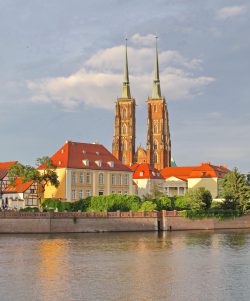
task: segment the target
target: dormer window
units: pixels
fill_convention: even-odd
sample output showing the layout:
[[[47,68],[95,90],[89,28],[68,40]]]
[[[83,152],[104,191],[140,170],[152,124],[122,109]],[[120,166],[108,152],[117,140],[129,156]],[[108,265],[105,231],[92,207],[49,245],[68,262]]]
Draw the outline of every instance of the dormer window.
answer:
[[[97,155],[99,156],[100,154],[101,153],[97,151],[96,154]]]
[[[86,151],[84,150],[81,152],[84,154],[86,154]]]
[[[89,166],[89,160],[87,159],[83,160],[82,161],[85,166]]]
[[[58,165],[61,165],[63,163],[60,161],[59,160]]]
[[[155,172],[152,172],[152,175],[155,176],[156,176]]]
[[[144,174],[144,172],[142,170],[139,175],[142,177]]]
[[[100,160],[96,160],[95,162],[98,167],[101,167],[102,165],[102,161]]]
[[[61,153],[62,154],[64,154],[64,150],[62,148]]]
[[[201,172],[201,176],[205,176],[206,174],[206,172]]]
[[[114,168],[114,161],[109,161],[108,164],[111,168]]]

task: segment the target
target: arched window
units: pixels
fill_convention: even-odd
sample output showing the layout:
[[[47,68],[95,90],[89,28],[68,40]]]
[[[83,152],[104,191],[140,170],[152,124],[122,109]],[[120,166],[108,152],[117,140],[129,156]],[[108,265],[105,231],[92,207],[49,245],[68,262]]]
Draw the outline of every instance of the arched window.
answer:
[[[157,163],[158,161],[158,156],[156,152],[154,152],[153,157],[153,163]]]
[[[127,112],[125,108],[124,107],[122,113],[123,119],[126,119],[127,115]]]
[[[122,128],[122,134],[125,135],[127,134],[127,127],[125,123]]]
[[[153,149],[156,150],[158,149],[158,143],[155,139],[153,146]]]
[[[104,177],[103,173],[100,173],[99,176],[99,185],[103,185],[104,183]]]

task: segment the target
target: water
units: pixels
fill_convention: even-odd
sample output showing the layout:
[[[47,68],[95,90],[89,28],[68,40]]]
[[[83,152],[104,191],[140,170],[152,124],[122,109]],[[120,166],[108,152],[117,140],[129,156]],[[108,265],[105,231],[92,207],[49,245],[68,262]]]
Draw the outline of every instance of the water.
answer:
[[[141,233],[116,233],[49,235],[0,235],[0,301],[12,300],[25,301],[33,300],[37,301],[48,300],[72,301],[79,300],[118,300],[122,301],[139,300],[145,301],[158,300],[189,301],[226,300],[239,301],[250,300],[250,231],[242,231],[203,232]]]

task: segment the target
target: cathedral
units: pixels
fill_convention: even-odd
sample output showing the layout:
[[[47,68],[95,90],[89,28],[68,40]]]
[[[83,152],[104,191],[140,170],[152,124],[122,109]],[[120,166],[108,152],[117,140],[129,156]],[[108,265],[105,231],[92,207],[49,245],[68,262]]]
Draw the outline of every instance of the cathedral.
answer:
[[[144,148],[140,145],[136,150],[136,100],[131,97],[128,66],[127,43],[125,46],[125,53],[124,76],[121,98],[118,98],[115,105],[115,115],[114,134],[112,146],[112,152],[114,156],[124,164],[130,166],[135,163],[147,163],[159,170],[171,166],[171,145],[168,112],[166,101],[164,97],[161,93],[158,57],[157,40],[156,40],[154,76],[153,85],[152,96],[148,97],[147,104],[148,111],[147,114],[147,140],[146,147]]]

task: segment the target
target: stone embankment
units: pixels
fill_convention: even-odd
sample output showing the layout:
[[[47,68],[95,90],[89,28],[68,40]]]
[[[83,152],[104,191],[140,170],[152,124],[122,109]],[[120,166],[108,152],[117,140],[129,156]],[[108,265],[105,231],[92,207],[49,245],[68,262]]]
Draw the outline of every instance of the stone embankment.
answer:
[[[212,218],[199,220],[192,220],[179,216],[176,211],[167,211],[163,210],[162,212],[102,212],[89,213],[83,212],[75,212],[55,213],[51,212],[43,213],[17,212],[0,212],[0,233],[73,233],[96,232],[149,231],[170,230],[174,231],[179,230],[205,230],[228,229],[245,229],[250,228],[250,217],[249,215],[238,218],[221,221]]]

